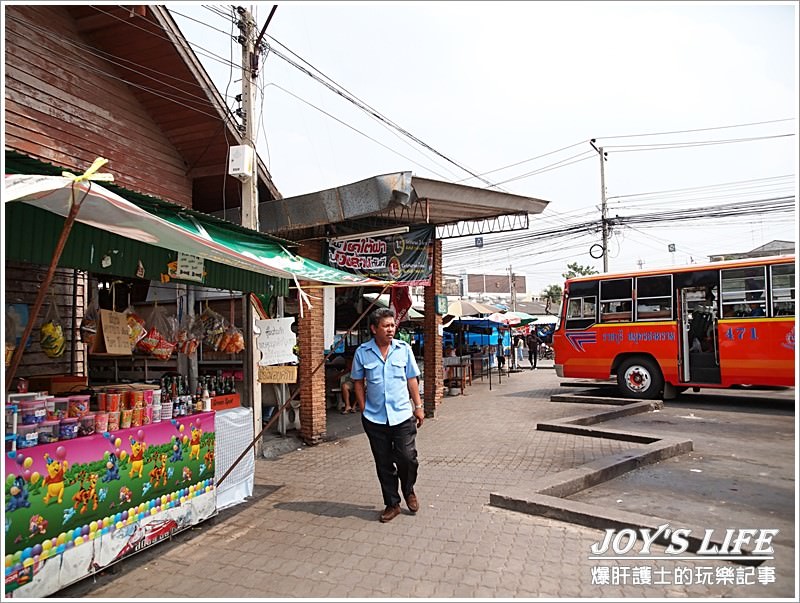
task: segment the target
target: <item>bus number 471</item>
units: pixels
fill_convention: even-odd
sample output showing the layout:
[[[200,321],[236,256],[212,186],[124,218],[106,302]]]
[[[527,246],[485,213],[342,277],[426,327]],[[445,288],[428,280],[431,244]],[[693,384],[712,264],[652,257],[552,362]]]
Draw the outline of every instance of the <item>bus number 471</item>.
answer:
[[[725,331],[725,335],[728,340],[744,340],[746,334],[749,330],[749,339],[754,340],[758,340],[757,331],[756,327],[745,328],[747,327],[736,327],[734,328],[729,328]]]

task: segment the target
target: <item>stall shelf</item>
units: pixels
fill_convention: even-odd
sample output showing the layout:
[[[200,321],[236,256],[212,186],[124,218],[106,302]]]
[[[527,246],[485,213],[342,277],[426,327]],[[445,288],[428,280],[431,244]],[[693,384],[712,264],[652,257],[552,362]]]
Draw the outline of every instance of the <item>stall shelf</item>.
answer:
[[[213,411],[188,415],[142,426],[95,434],[7,452],[5,460],[6,528],[5,539],[6,597],[44,597],[91,575],[128,556],[207,519],[216,513],[215,467],[215,415]]]

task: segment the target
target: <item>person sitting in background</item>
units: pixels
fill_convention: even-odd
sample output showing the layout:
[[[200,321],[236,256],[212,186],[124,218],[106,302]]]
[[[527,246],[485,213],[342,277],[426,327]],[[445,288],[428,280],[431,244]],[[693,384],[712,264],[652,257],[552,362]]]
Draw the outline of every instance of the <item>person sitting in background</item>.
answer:
[[[753,302],[749,304],[750,311],[749,312],[749,316],[754,317],[762,317],[766,315],[764,310],[758,302]]]
[[[350,368],[353,360],[345,360],[345,363],[339,375],[339,385],[344,406],[340,414],[356,413],[358,409],[356,407],[355,402],[351,403],[351,395],[353,392],[353,382],[350,373]]]

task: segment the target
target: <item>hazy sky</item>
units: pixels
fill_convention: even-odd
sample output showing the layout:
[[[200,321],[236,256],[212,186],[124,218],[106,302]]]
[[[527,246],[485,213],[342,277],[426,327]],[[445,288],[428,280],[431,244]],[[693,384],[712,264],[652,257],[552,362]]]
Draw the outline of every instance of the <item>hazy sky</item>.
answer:
[[[609,247],[610,271],[705,261],[709,254],[746,251],[775,239],[796,240],[797,212],[752,213],[752,205],[770,207],[767,200],[796,195],[798,104],[797,79],[797,3],[701,3],[505,2],[299,3],[280,3],[266,33],[275,50],[327,78],[458,165],[447,162],[357,108],[272,52],[261,62],[259,150],[280,192],[287,197],[346,184],[381,174],[409,170],[421,176],[485,188],[463,168],[481,175],[504,191],[551,201],[544,213],[532,216],[529,231],[486,238],[483,250],[472,249],[473,236],[445,242],[444,271],[503,273],[509,268],[527,277],[530,292],[561,281],[568,261],[602,269],[602,260],[591,259],[588,248],[601,240],[598,232],[571,233],[566,227],[600,218],[600,164],[588,140],[594,137],[609,153],[605,168],[609,216],[628,216],[750,202],[750,212],[719,219],[679,220],[614,228]],[[220,90],[230,98],[240,92],[240,47],[230,43],[231,22],[206,5],[167,4]],[[273,4],[251,3],[260,31]]]

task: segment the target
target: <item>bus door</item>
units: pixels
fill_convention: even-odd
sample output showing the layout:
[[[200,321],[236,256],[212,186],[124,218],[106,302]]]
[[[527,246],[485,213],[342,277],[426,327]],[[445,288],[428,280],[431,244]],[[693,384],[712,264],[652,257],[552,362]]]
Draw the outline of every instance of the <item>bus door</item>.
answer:
[[[721,377],[719,365],[716,293],[716,287],[686,287],[679,290],[680,298],[680,355],[681,381],[689,383],[721,383]]]

